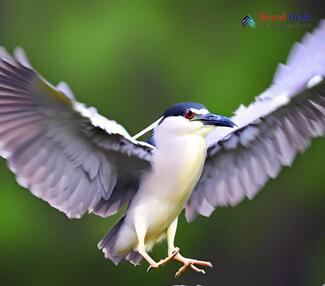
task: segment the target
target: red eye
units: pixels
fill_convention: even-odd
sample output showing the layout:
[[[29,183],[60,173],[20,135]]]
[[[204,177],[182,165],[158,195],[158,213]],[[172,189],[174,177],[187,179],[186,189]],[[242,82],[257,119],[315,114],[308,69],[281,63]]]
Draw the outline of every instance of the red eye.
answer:
[[[192,119],[195,115],[195,113],[194,112],[190,110],[186,110],[184,113],[184,117],[187,119]]]

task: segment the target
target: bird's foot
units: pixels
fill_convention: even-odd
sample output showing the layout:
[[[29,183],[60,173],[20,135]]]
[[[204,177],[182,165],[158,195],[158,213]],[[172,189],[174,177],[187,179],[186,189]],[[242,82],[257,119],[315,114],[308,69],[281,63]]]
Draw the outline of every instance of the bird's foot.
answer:
[[[148,273],[151,269],[155,269],[161,266],[163,266],[172,260],[179,252],[179,248],[175,248],[171,254],[172,255],[170,255],[165,258],[161,260],[157,263],[151,263],[147,270]]]
[[[202,269],[197,267],[197,266],[206,267],[213,267],[212,263],[207,261],[204,261],[193,259],[183,257],[179,252],[178,254],[174,256],[174,259],[181,263],[183,263],[183,266],[176,272],[175,277],[178,277],[190,268],[195,271],[199,273],[205,274],[205,271]]]

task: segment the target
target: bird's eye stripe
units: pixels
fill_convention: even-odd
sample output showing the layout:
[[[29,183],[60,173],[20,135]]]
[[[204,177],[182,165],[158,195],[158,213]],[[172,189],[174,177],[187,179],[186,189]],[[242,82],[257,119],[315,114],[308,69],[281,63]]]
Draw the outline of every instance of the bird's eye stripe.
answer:
[[[197,116],[197,114],[204,115],[210,112],[206,109],[199,109],[191,108],[190,110],[196,114]]]

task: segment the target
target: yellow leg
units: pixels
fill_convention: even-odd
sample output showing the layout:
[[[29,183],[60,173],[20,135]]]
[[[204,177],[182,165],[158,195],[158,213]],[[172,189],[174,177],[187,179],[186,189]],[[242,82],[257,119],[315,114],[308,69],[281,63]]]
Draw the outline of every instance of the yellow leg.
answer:
[[[145,242],[146,231],[148,230],[146,228],[141,222],[137,223],[136,221],[135,226],[135,228],[138,240],[138,247],[137,249],[138,251],[142,256],[150,265],[149,269],[150,268],[158,268],[159,266],[149,255],[146,251]]]
[[[178,254],[179,250],[179,248],[175,248],[174,243],[175,236],[177,227],[177,223],[178,219],[177,217],[172,224],[168,227],[167,232],[168,251],[168,256],[158,262],[158,267],[161,266],[163,266],[172,260]],[[150,271],[153,267],[149,266],[148,271]]]
[[[169,257],[172,253],[174,253],[176,248],[175,247],[174,242],[176,234],[178,222],[178,216],[169,227],[167,230],[167,237],[168,249],[168,253]],[[177,247],[178,251],[180,250]]]
[[[195,271],[200,273],[205,274],[204,270],[197,267],[195,266],[197,265],[203,267],[212,267],[212,265],[210,262],[193,259],[186,258],[182,256],[179,252],[179,248],[175,248],[174,242],[176,234],[178,221],[177,217],[172,224],[170,226],[167,231],[168,253],[169,257],[173,254],[172,258],[177,261],[181,263],[183,263],[183,265],[178,271],[175,276],[178,277],[188,269],[190,268]]]
[[[138,251],[143,257],[150,265],[148,271],[159,267],[164,265],[172,260],[175,260],[183,264],[183,265],[174,276],[178,277],[183,273],[190,268],[195,271],[200,273],[205,274],[204,270],[197,267],[197,266],[206,267],[212,267],[212,264],[210,262],[187,258],[182,256],[179,252],[179,248],[174,246],[174,242],[177,228],[178,218],[176,218],[172,224],[168,227],[167,232],[168,253],[167,257],[159,261],[158,263],[153,260],[146,251],[145,243],[146,229],[141,223],[136,224],[136,231],[138,239]]]

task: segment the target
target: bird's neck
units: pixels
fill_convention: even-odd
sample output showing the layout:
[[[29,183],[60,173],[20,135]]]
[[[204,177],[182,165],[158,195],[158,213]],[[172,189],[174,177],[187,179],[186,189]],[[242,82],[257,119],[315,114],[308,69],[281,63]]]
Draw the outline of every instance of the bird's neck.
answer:
[[[149,140],[158,148],[171,148],[175,146],[180,147],[184,147],[188,145],[194,145],[191,143],[195,142],[199,144],[200,148],[206,148],[205,144],[207,135],[215,127],[209,126],[203,126],[203,124],[199,122],[188,123],[181,119],[175,118],[166,118],[160,125],[154,129],[153,135]],[[204,142],[204,144],[201,143]]]
[[[153,138],[156,145],[156,149],[154,153],[153,165],[154,169],[160,169],[161,172],[166,172],[166,174],[172,171],[172,175],[167,177],[173,177],[179,181],[190,181],[192,177],[196,181],[201,174],[205,161],[207,150],[205,135],[199,132],[184,132],[183,134],[172,132],[167,128],[160,128],[155,130]]]

